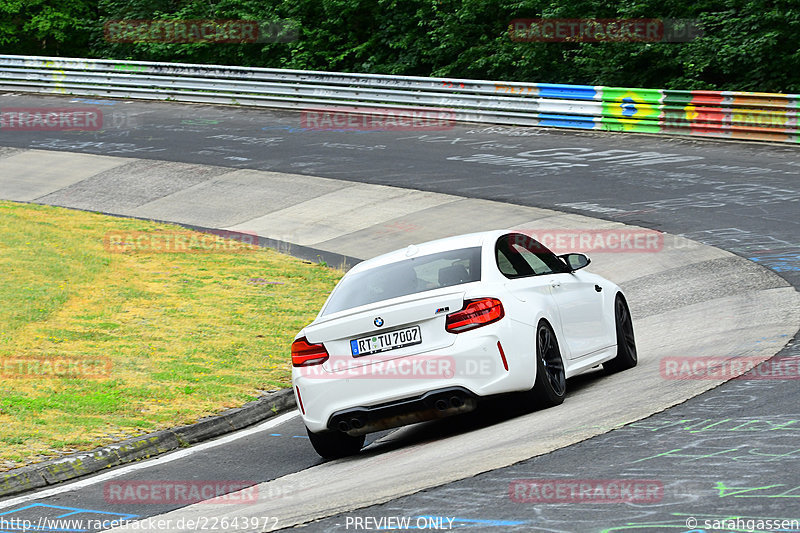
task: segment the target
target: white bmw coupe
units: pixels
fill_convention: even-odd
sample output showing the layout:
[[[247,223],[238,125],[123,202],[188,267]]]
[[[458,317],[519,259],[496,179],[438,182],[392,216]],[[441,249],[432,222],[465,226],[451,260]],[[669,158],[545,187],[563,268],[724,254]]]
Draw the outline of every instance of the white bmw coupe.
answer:
[[[583,253],[556,255],[523,232],[493,231],[453,237],[412,246],[359,263],[341,279],[312,323],[299,332],[291,348],[294,393],[311,442],[318,454],[329,459],[355,454],[362,448],[367,433],[474,410],[480,397],[526,390],[532,406],[548,407],[563,403],[567,378],[602,364],[606,371],[620,371],[638,364],[632,320],[624,294],[616,284],[582,269],[591,262]]]

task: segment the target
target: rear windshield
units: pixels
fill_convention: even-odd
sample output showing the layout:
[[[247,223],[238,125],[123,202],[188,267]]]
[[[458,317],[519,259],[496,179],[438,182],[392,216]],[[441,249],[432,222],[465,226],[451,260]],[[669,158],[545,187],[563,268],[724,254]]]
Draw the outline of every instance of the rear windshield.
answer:
[[[322,314],[325,315],[372,303],[408,295],[480,280],[481,246],[437,253],[413,258],[385,265],[344,277],[337,286]]]

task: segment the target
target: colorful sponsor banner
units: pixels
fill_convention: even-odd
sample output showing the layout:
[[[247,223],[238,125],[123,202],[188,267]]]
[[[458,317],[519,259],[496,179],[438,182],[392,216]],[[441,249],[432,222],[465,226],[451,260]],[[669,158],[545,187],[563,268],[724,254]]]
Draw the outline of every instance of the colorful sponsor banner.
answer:
[[[557,98],[565,100],[584,99],[601,100],[601,117],[538,113],[539,125],[547,126],[600,129],[610,131],[678,134],[756,140],[800,142],[799,118],[800,96],[775,93],[756,93],[725,91],[691,91],[610,87],[601,86],[593,88],[596,95],[593,99],[588,91],[581,91],[582,97],[570,96],[569,86],[559,86],[559,94],[545,94],[541,87],[546,84],[531,84],[539,87],[538,96],[546,98]]]
[[[663,90],[664,96],[661,120],[662,133],[722,137],[753,140],[790,141],[796,140],[797,130],[797,100],[790,95],[717,91],[687,91]]]
[[[663,90],[664,96],[662,103],[663,108],[660,118],[660,124],[662,129],[662,133],[683,134],[691,134],[690,130],[692,121],[692,116],[688,113],[686,108],[692,102],[693,96],[691,92],[687,91],[681,91]]]
[[[573,85],[559,84],[541,83],[534,85],[538,92],[538,96],[545,98],[553,98],[573,100],[585,100],[592,101],[596,99],[597,95],[597,90],[595,86],[581,85]]]
[[[659,122],[661,111],[660,107],[663,96],[662,91],[650,89],[639,89],[608,87],[602,87],[601,91],[602,97],[602,119],[603,129],[615,131],[625,131],[655,133],[659,133],[661,129]]]

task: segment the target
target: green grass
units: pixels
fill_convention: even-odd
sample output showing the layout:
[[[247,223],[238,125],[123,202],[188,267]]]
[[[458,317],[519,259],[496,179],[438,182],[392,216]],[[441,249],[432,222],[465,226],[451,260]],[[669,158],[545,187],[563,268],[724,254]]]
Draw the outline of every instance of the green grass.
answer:
[[[112,217],[45,206],[0,202],[0,364],[23,360],[107,361],[107,371],[61,377],[23,372],[0,372],[0,471],[71,451],[88,449],[132,436],[186,423],[254,399],[261,390],[287,387],[290,380],[289,346],[295,333],[312,319],[343,272],[235,242],[214,253],[113,253],[104,247],[103,235],[122,232],[188,232],[176,226]]]

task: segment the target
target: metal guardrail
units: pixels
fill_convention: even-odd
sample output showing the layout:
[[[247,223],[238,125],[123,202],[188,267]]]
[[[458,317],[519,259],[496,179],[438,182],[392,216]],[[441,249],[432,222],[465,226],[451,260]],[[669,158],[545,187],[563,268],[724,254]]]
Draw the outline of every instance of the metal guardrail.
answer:
[[[351,113],[391,114],[404,110],[441,111],[451,120],[482,123],[575,128],[611,131],[640,132],[788,142],[800,142],[799,112],[800,95],[725,91],[693,91],[415,77],[207,65],[26,56],[0,55],[0,90],[40,93],[164,100],[219,104],[234,104],[297,109],[345,109]]]

